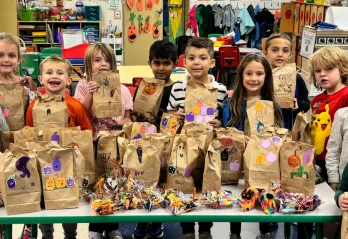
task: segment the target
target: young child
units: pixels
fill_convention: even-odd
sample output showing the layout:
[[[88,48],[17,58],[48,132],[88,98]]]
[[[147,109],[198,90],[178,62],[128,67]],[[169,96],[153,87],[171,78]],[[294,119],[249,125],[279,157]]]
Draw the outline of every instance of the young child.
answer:
[[[348,166],[347,164],[344,168],[340,183],[338,188],[335,194],[335,200],[337,205],[343,212],[348,210],[348,197],[345,197],[344,193],[348,191]],[[334,237],[335,238],[341,238],[341,221],[340,224],[338,228]]]
[[[206,85],[212,86],[218,89],[217,98],[217,118],[209,122],[210,125],[216,128],[221,126],[221,122],[219,118],[223,106],[223,102],[227,99],[227,90],[225,86],[215,81],[214,76],[208,74],[209,69],[215,66],[213,42],[207,38],[194,38],[190,40],[186,48],[184,64],[189,74],[184,80],[175,82],[172,89],[167,109],[176,113],[182,123],[184,122],[185,115],[184,110],[185,106],[186,88],[187,81],[192,80],[199,82]],[[207,239],[212,238],[210,230],[213,225],[213,222],[199,222],[199,239]],[[191,223],[180,223],[183,231],[183,239],[195,239],[195,223]]]
[[[292,55],[292,43],[290,38],[284,33],[278,34],[273,34],[266,40],[266,44],[264,53],[268,59],[271,65],[272,69],[282,66],[288,62]],[[310,102],[308,98],[308,92],[307,87],[305,83],[300,74],[296,73],[296,88],[294,102],[294,107],[290,109],[282,109],[282,113],[284,121],[285,127],[290,130],[292,129],[296,116],[300,112],[307,112],[310,108]]]
[[[19,64],[21,60],[20,45],[19,41],[15,37],[11,35],[0,35],[0,90],[2,98],[0,104],[7,123],[11,131],[19,130],[25,126],[25,110],[27,106],[28,98],[21,96],[29,95],[32,100],[35,96],[36,87],[30,76],[20,77],[16,73]],[[10,113],[17,110],[12,107],[21,107],[22,109],[23,118],[19,119]],[[4,90],[9,88],[16,90],[16,97],[11,97],[6,95],[2,93]],[[10,97],[10,99],[6,99],[6,97]]]
[[[75,98],[80,101],[91,115],[92,115],[93,94],[97,91],[100,86],[96,81],[92,81],[92,74],[94,73],[106,71],[117,71],[116,62],[116,58],[110,46],[104,43],[94,43],[87,48],[84,60],[84,65],[86,73],[86,80],[80,80],[75,91]],[[100,130],[108,131],[121,128],[126,122],[130,121],[130,111],[133,107],[133,103],[131,95],[127,87],[121,84],[122,110],[122,116],[109,118],[98,119],[92,116],[92,121],[94,138],[96,138]],[[103,232],[105,232],[106,237],[109,239],[123,238],[118,230],[120,224],[116,223],[90,223],[89,228],[89,237],[95,239],[103,239]]]
[[[274,111],[275,125],[281,127],[283,124],[282,116],[280,108],[276,101],[274,94],[272,70],[270,65],[266,57],[258,53],[254,54],[247,54],[242,60],[237,70],[236,83],[232,97],[229,103],[224,105],[222,122],[223,127],[234,127],[241,131],[245,131],[245,127],[247,101],[262,100],[273,101]],[[269,223],[259,223],[260,233],[256,238],[258,239],[265,238],[273,238],[270,230]],[[230,239],[240,239],[241,227],[241,223],[236,222],[234,223],[230,223],[231,228]]]
[[[154,42],[151,46],[149,52],[149,59],[148,63],[151,68],[155,78],[159,80],[164,80],[165,82],[162,99],[160,106],[160,110],[158,112],[157,119],[161,119],[163,112],[166,112],[169,99],[174,82],[170,79],[173,69],[175,69],[177,65],[177,51],[176,46],[172,43],[168,41],[164,40],[160,40]],[[138,223],[132,236],[136,239],[149,238],[160,238],[164,236],[163,232],[164,227],[162,223]],[[136,98],[137,91],[136,89],[133,100],[137,99]],[[132,119],[136,121],[136,117]],[[160,122],[157,122],[159,126]]]
[[[81,130],[92,129],[91,123],[87,112],[84,108],[82,104],[76,100],[65,93],[66,86],[71,84],[72,80],[71,77],[72,67],[69,61],[60,57],[56,56],[50,56],[40,63],[40,74],[39,79],[40,83],[44,86],[46,90],[46,94],[53,96],[64,96],[67,107],[69,118],[69,127],[73,127],[80,126]],[[65,238],[70,239],[76,238],[77,232],[77,223],[71,224],[62,224],[64,230]],[[40,224],[39,227],[40,228],[44,238],[53,238],[53,224]],[[33,116],[33,107],[36,101],[37,100],[33,100],[29,106],[27,111],[26,120],[26,125],[33,127],[34,123]],[[64,125],[60,126],[64,128]]]
[[[74,98],[75,98],[81,102],[89,113],[91,116],[92,114],[93,94],[97,91],[100,86],[96,81],[92,81],[92,74],[97,72],[110,71],[117,71],[116,62],[116,58],[114,53],[110,46],[104,43],[94,43],[89,46],[86,52],[84,60],[84,66],[86,73],[86,79],[80,80],[76,87],[75,94]],[[109,118],[98,119],[92,116],[93,134],[95,139],[99,132],[103,130],[106,131],[120,129],[126,122],[130,121],[130,111],[133,107],[133,103],[131,95],[127,87],[121,84],[122,110],[122,116]]]

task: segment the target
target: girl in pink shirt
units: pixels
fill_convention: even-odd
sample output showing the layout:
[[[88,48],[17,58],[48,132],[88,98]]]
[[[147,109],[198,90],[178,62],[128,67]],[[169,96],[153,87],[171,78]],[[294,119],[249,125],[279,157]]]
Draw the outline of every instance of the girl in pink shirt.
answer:
[[[106,71],[116,71],[116,61],[114,53],[110,46],[104,43],[96,43],[90,45],[87,50],[85,55],[84,62],[84,66],[86,74],[86,78],[79,81],[76,88],[74,97],[82,103],[91,116],[92,110],[91,112],[93,101],[93,95],[97,90],[100,86],[97,82],[91,81],[93,73],[97,72]],[[121,84],[122,106],[122,116],[109,118],[98,119],[92,116],[91,120],[92,122],[94,139],[95,139],[100,131],[106,131],[113,130],[118,128],[122,128],[125,123],[131,120],[130,111],[133,107],[132,97],[127,87]]]

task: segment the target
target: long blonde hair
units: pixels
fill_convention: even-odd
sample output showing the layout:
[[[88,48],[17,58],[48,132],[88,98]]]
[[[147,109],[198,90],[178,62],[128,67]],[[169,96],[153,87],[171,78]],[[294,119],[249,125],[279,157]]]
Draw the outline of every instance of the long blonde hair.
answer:
[[[109,62],[111,71],[115,71],[117,70],[116,59],[115,55],[112,49],[108,44],[102,43],[98,42],[100,43],[94,43],[88,46],[84,59],[84,66],[87,80],[90,81],[92,78],[92,73],[93,75],[92,69],[92,65],[95,55],[100,51],[107,61]]]

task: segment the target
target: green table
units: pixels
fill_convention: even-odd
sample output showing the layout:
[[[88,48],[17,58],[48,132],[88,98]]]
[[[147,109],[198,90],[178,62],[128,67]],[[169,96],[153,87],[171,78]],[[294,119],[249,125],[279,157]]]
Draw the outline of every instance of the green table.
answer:
[[[106,216],[99,216],[95,215],[89,203],[81,201],[79,208],[75,209],[55,210],[44,210],[40,212],[9,216],[6,215],[4,207],[0,209],[0,224],[6,224],[5,231],[5,239],[12,238],[12,224],[69,223],[91,223],[126,222],[285,222],[285,238],[290,238],[290,222],[316,222],[316,238],[323,238],[323,222],[337,222],[341,220],[342,212],[336,205],[334,199],[334,193],[328,184],[324,183],[316,186],[315,194],[318,194],[324,203],[314,211],[300,214],[292,214],[286,215],[278,213],[270,215],[266,215],[259,209],[255,209],[248,212],[242,212],[240,208],[222,209],[210,209],[199,206],[189,213],[177,216],[171,215],[167,209],[157,209],[150,212],[143,210],[139,210],[119,211],[112,215]],[[240,195],[241,189],[238,189],[237,186],[223,186],[223,189],[230,190],[236,195]],[[36,238],[37,227],[33,227],[33,238]]]

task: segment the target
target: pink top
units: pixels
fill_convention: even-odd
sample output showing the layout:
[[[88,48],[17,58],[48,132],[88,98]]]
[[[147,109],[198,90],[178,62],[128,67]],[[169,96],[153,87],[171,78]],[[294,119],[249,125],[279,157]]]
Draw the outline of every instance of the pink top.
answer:
[[[99,119],[92,118],[92,124],[94,133],[96,136],[98,132],[102,130],[111,130],[106,126],[106,122],[114,120],[115,121],[119,121],[123,119],[125,115],[125,111],[133,109],[133,100],[129,90],[127,87],[121,84],[122,107],[122,116],[109,118]],[[88,90],[88,84],[86,80],[82,79],[81,79],[77,85],[75,91],[75,93],[74,98],[78,100],[82,103],[89,93]]]

